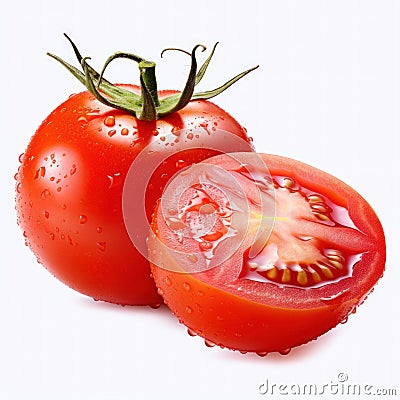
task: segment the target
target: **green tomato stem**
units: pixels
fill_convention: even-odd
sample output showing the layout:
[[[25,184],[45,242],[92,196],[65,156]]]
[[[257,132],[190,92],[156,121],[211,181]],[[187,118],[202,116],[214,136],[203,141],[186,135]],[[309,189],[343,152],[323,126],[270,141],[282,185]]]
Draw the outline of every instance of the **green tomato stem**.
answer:
[[[143,82],[147,89],[156,107],[160,106],[158,95],[156,76],[155,72],[155,68],[156,64],[153,62],[144,60],[139,63],[139,67],[140,73],[143,79]],[[142,86],[142,92],[144,89]]]
[[[69,37],[65,35],[72,47],[83,72],[53,54],[47,54],[60,63],[70,72],[101,102],[111,107],[126,111],[141,120],[153,121],[180,110],[186,106],[192,100],[205,100],[220,94],[234,83],[258,67],[254,67],[239,74],[224,84],[212,90],[194,93],[194,89],[203,77],[214,53],[217,43],[213,48],[211,53],[201,67],[197,69],[196,51],[200,48],[203,52],[205,47],[201,45],[196,45],[191,52],[179,49],[171,48],[165,50],[176,50],[191,56],[191,64],[189,74],[184,89],[179,93],[164,98],[160,100],[158,96],[157,82],[155,71],[156,64],[134,54],[118,52],[110,56],[106,61],[100,74],[87,63],[90,57],[82,57],[77,47]],[[126,58],[137,62],[139,67],[141,94],[139,95],[114,85],[102,77],[110,62],[118,58]]]

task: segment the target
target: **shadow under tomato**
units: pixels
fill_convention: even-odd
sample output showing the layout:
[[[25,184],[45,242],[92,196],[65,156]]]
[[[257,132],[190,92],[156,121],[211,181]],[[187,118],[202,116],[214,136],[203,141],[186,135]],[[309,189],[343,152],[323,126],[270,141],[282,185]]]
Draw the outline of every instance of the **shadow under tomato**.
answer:
[[[244,361],[242,362],[259,363],[284,363],[289,364],[304,359],[316,356],[325,350],[324,348],[330,347],[334,339],[334,336],[340,333],[332,331],[325,334],[317,339],[300,346],[293,348],[288,354],[284,355],[277,352],[272,352],[262,356],[252,352],[242,354],[238,351],[234,351],[217,348],[215,349],[220,350],[221,357],[228,359],[233,362]]]
[[[162,304],[158,307],[153,307],[144,305],[140,306],[120,305],[106,302],[102,301],[98,301],[78,293],[78,296],[75,297],[75,301],[77,302],[79,307],[91,308],[95,310],[109,311],[115,313],[124,313],[144,315],[148,315],[153,314],[157,317],[163,316],[176,323],[176,319],[166,305]]]
[[[307,358],[314,357],[324,351],[324,348],[330,347],[335,339],[335,336],[339,335],[340,325],[334,329],[321,336],[316,340],[311,341],[304,345],[293,348],[288,354],[284,355],[277,352],[269,353],[263,356],[251,352],[243,354],[238,351],[223,349],[217,346],[213,347],[207,347],[204,343],[204,339],[198,336],[192,338],[193,342],[194,352],[200,346],[204,346],[204,351],[213,352],[219,352],[218,356],[231,362],[238,362],[263,363],[265,364],[270,363],[292,363]],[[92,308],[94,313],[96,309],[104,312],[121,313],[148,316],[152,315],[156,318],[160,319],[161,326],[165,326],[165,323],[175,326],[181,331],[182,335],[185,335],[186,328],[182,331],[182,325],[178,323],[176,318],[165,304],[161,304],[159,308],[153,308],[149,306],[123,306],[102,301],[96,301],[88,297],[81,295],[79,295],[74,298],[79,307]]]

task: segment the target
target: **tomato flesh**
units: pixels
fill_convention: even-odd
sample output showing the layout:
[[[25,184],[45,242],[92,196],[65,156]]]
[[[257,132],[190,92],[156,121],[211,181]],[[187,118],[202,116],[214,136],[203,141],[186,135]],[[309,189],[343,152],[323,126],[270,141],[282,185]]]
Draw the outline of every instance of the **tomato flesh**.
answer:
[[[216,204],[215,223],[209,230],[221,231],[222,235],[208,253],[199,249],[201,243],[206,242],[205,236],[194,236],[186,233],[182,239],[166,222],[164,202],[169,204],[168,196],[173,197],[167,188],[153,218],[153,232],[149,240],[153,275],[166,303],[178,318],[189,327],[191,331],[220,346],[243,351],[265,352],[280,351],[303,344],[318,337],[346,319],[367,296],[383,273],[385,261],[385,241],[381,224],[371,207],[356,191],[336,178],[308,165],[284,157],[243,153],[217,156],[203,162],[204,170],[209,169],[208,178],[201,171],[199,180],[201,188]],[[233,213],[228,223],[218,225],[218,201],[217,190],[224,192]],[[184,214],[185,205],[197,198],[193,185],[180,198],[178,216]],[[258,156],[268,168],[264,170],[254,167]],[[240,189],[231,190],[230,175]],[[215,172],[216,167],[225,171],[225,177]],[[203,269],[193,267],[194,257]],[[174,180],[184,179],[179,174]],[[210,254],[217,258],[215,264]],[[192,175],[189,168],[185,174]]]
[[[207,101],[193,101],[180,111],[153,122],[141,121],[131,115],[101,104],[87,91],[72,96],[49,115],[34,134],[22,158],[17,177],[16,206],[19,224],[24,232],[27,243],[38,259],[51,273],[71,288],[96,299],[120,304],[139,305],[156,305],[162,302],[151,277],[148,260],[136,249],[127,232],[122,211],[122,194],[126,176],[134,160],[152,144],[157,145],[160,152],[173,148],[175,153],[153,171],[145,200],[145,211],[136,204],[132,205],[137,215],[144,212],[150,218],[156,201],[160,197],[163,188],[170,177],[185,166],[219,153],[215,148],[219,140],[219,131],[229,132],[230,136],[241,140],[242,146],[232,145],[231,151],[242,147],[244,151],[252,151],[253,147],[244,130],[234,118],[217,106]],[[139,87],[128,85],[120,85],[138,94]],[[170,95],[175,91],[164,91],[159,94],[160,98]],[[143,171],[137,171],[138,176],[143,175]]]
[[[349,275],[353,265],[361,256],[355,237],[359,234],[359,241],[365,241],[365,236],[357,232],[348,215],[347,210],[329,201],[322,196],[297,185],[293,178],[274,176],[275,197],[277,213],[273,230],[267,244],[257,256],[247,259],[244,271],[247,279],[271,281],[291,286],[306,287],[314,287],[321,286],[330,281],[334,281]],[[340,231],[343,237],[340,244],[335,240]],[[364,252],[368,249],[368,245],[364,242]],[[349,243],[344,243],[346,234]],[[332,233],[336,237],[332,240]]]

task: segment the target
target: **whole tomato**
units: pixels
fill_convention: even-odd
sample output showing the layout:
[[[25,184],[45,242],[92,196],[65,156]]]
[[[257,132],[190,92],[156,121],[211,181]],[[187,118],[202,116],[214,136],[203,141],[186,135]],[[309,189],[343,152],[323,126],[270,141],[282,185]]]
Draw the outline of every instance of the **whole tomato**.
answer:
[[[70,40],[84,73],[53,55],[90,90],[73,95],[60,105],[45,119],[31,139],[26,151],[20,158],[21,163],[16,178],[16,207],[19,225],[22,229],[27,243],[39,261],[56,277],[70,287],[95,299],[126,305],[159,305],[162,301],[151,278],[148,260],[132,243],[125,226],[122,207],[122,195],[125,178],[134,159],[152,144],[157,144],[161,152],[165,151],[163,162],[156,166],[149,177],[149,186],[143,195],[144,209],[141,204],[132,204],[130,208],[150,217],[154,206],[169,178],[181,168],[219,153],[220,131],[229,132],[230,137],[242,140],[225,143],[226,151],[253,151],[253,146],[244,129],[231,115],[207,100],[221,90],[192,95],[194,87],[202,77],[213,53],[198,71],[195,55],[197,45],[191,54],[192,63],[187,84],[182,93],[175,91],[157,91],[153,64],[131,54],[118,53],[109,59],[106,65],[116,57],[131,58],[139,63],[141,86],[127,85],[112,85],[89,66]],[[144,171],[137,170],[138,178]],[[247,71],[234,79],[239,79]]]

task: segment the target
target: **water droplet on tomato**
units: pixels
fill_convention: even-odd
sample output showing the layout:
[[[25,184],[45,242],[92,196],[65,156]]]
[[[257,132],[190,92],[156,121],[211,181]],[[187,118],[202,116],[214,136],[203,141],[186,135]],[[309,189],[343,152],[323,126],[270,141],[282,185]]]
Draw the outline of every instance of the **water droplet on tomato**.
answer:
[[[261,352],[256,352],[257,355],[261,357],[265,357],[268,353],[269,352],[261,351],[263,352],[259,351]]]
[[[189,291],[191,290],[191,286],[190,284],[185,282],[184,284],[183,282],[183,286],[184,290]]]
[[[97,227],[96,229],[97,233],[100,233],[98,234],[102,233],[103,230],[102,227]]]
[[[260,267],[258,263],[256,262],[248,262],[247,265],[250,271],[257,271],[259,268]]]
[[[108,127],[113,127],[115,124],[115,117],[113,116],[107,116],[104,121],[104,124]]]
[[[80,224],[85,224],[87,221],[87,216],[82,214],[82,215],[79,216],[79,220]]]
[[[180,169],[185,167],[189,165],[188,164],[185,160],[178,160],[176,163],[176,168]]]
[[[160,136],[160,138],[159,139],[164,142],[166,140],[165,136]]]
[[[179,136],[180,134],[181,133],[179,128],[178,127],[174,127],[171,129],[171,133],[175,135],[175,136]]]
[[[121,174],[119,173],[115,173],[111,175],[107,175],[107,177],[109,180],[109,184],[108,189],[114,188],[118,186],[122,183]]]
[[[160,296],[163,296],[164,295],[164,291],[160,288],[159,289],[158,287],[157,292]]]
[[[148,305],[153,309],[157,309],[160,308],[162,303],[156,303]]]
[[[43,178],[45,175],[46,170],[44,166],[42,166],[36,170],[35,174],[34,179],[38,179],[39,177]]]
[[[49,213],[48,211],[44,211],[43,214],[46,219],[48,219],[50,214]]]
[[[206,346],[212,348],[210,347],[215,347],[216,345],[215,343],[207,339],[206,338],[204,342]]]
[[[158,130],[153,130],[152,132],[153,136],[157,136],[159,134]]]
[[[82,125],[86,125],[88,124],[88,120],[83,116],[82,116],[78,118],[78,123],[79,121]]]
[[[169,277],[168,276],[164,278],[164,282],[167,286],[171,286],[172,283]]]
[[[132,142],[133,145],[137,145],[136,144],[141,142],[144,141],[144,137],[142,136],[138,136],[134,138]]]
[[[193,337],[198,335],[196,333],[196,332],[189,328],[188,327],[187,332],[188,334]]]
[[[346,289],[342,291],[331,296],[322,298],[320,300],[326,304],[334,304],[342,302],[343,297],[348,293],[349,289]]]
[[[208,242],[200,242],[199,245],[200,250],[203,251],[207,251],[212,249],[213,247],[212,243]]]
[[[50,233],[50,236],[51,240],[55,240],[55,234],[54,233]]]
[[[74,163],[71,167],[70,171],[70,175],[74,175],[76,173],[77,167]]]
[[[194,137],[193,133],[191,132],[190,131],[187,135],[187,139],[192,140]]]
[[[129,130],[126,128],[122,128],[121,131],[121,135],[125,136],[129,134]]]
[[[99,250],[104,252],[106,249],[106,242],[97,242],[97,246],[99,249]]]
[[[110,130],[109,130],[107,134],[108,134],[109,137],[113,137],[116,133],[116,130],[114,129]]]
[[[41,192],[41,197],[44,198],[48,197],[52,194],[51,193],[47,188],[45,189]]]
[[[185,311],[189,314],[193,313],[193,310],[190,306],[186,306]]]
[[[21,153],[18,158],[18,159],[21,164],[23,162],[24,154],[26,153]]]
[[[315,238],[311,236],[299,235],[296,237],[302,241],[305,241],[306,242],[311,240]]]
[[[291,352],[291,348],[287,348],[282,350],[281,350],[278,352],[282,355],[287,355]]]
[[[16,187],[16,189],[17,193],[21,193],[21,183],[18,183]]]

